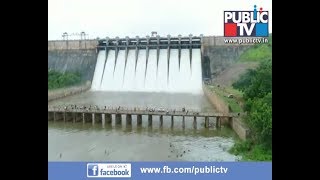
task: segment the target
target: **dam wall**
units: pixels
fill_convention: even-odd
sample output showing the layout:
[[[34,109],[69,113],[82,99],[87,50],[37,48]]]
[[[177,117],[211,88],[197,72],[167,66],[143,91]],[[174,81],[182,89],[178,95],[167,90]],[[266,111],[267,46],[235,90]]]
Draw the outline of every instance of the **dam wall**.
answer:
[[[227,38],[219,36],[205,36],[203,37],[202,46],[202,73],[203,78],[208,78],[213,79],[219,74],[226,68],[237,60],[243,52],[253,45],[251,44],[228,43],[225,43],[225,40],[234,40],[241,39],[235,37],[231,38]],[[249,39],[253,39],[251,38],[246,38]]]
[[[56,49],[57,50],[48,50],[48,69],[54,70],[57,71],[64,73],[65,72],[80,72],[81,74],[82,82],[91,81],[92,81],[93,76],[97,59],[97,57],[96,50],[94,49],[61,49],[60,50]]]
[[[87,49],[95,50],[98,43],[98,40],[54,40],[52,41],[48,41],[48,51],[55,50],[89,50]]]
[[[60,40],[48,41],[48,69],[51,69],[63,72],[69,71],[74,72],[78,71],[82,73],[83,79],[85,81],[92,81],[97,60],[98,52],[97,48],[100,40],[96,39],[90,40]],[[251,44],[225,43],[225,37],[219,36],[203,36],[201,42],[201,52],[202,78],[214,78],[227,67],[231,64],[236,61],[239,56],[248,48],[249,48]],[[228,38],[231,39],[238,39],[236,38]]]

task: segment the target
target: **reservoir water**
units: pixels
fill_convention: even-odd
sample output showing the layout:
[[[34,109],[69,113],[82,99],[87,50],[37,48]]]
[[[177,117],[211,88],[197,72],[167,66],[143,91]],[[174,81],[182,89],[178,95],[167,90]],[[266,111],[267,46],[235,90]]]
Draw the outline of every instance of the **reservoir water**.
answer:
[[[185,129],[182,128],[182,118],[175,117],[174,128],[171,128],[171,122],[170,117],[164,116],[163,128],[159,128],[159,117],[154,116],[152,127],[147,127],[147,116],[142,117],[143,122],[141,127],[137,127],[136,116],[132,116],[132,126],[126,126],[123,115],[122,125],[115,125],[114,115],[112,125],[107,125],[86,123],[58,122],[48,122],[48,160],[51,161],[124,161],[235,161],[237,157],[227,152],[234,143],[234,132],[228,128],[224,127],[220,130],[216,130],[212,128],[208,129],[204,128],[204,118],[197,118],[197,130],[192,127],[193,118],[185,118]],[[211,105],[203,95],[197,95],[177,93],[157,93],[135,92],[100,92],[90,91],[85,93],[68,97],[55,101],[49,103],[49,105],[65,105],[69,104],[86,105],[94,105],[112,107],[133,107],[146,108],[146,107],[179,109],[183,107],[194,110],[205,111],[215,111]],[[214,118],[209,120],[214,123]]]

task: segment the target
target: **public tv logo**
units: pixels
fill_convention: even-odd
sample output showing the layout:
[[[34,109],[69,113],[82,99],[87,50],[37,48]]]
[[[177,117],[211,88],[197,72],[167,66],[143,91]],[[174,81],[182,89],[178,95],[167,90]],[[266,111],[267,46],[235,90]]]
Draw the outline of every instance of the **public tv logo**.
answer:
[[[87,177],[90,178],[94,178],[103,177],[108,178],[108,177],[112,178],[121,177],[131,177],[131,164],[127,163],[88,163],[87,166]]]
[[[227,37],[267,37],[269,33],[268,32],[269,15],[268,11],[264,11],[262,7],[261,6],[258,12],[257,7],[255,4],[254,7],[253,11],[224,11],[224,36]]]

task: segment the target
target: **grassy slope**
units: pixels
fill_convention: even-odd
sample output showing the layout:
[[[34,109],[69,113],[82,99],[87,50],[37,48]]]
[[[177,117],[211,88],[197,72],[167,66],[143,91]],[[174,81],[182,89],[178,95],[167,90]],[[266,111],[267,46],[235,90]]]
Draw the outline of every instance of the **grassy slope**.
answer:
[[[243,112],[242,108],[241,107],[242,92],[239,91],[230,87],[223,88],[219,88],[215,86],[208,86],[211,90],[215,92],[222,100],[230,106],[230,110],[233,112]],[[234,98],[228,98],[228,95],[231,94],[235,96]]]
[[[271,35],[268,39],[268,43],[264,44],[257,44],[252,47],[254,48],[251,48],[246,51],[242,54],[241,55],[239,59],[239,62],[258,62],[267,58],[273,57],[272,56],[272,37]]]

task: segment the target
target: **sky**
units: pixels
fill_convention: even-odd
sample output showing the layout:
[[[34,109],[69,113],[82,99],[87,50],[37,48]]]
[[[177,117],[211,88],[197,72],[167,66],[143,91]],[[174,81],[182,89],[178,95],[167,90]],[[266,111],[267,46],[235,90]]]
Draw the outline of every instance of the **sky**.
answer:
[[[126,36],[133,37],[137,36],[144,37],[151,34],[152,31],[156,31],[160,36],[166,36],[169,34],[172,36],[179,36],[177,35],[187,36],[191,34],[198,36],[202,34],[205,36],[222,36],[224,31],[223,20],[223,11],[236,10],[253,10],[253,5],[257,5],[258,8],[262,7],[265,10],[269,11],[269,33],[272,32],[272,0],[48,0],[48,40],[63,40],[62,35],[65,31],[70,35],[68,39],[80,39],[79,33],[85,32],[89,39],[110,37],[113,38],[117,36],[121,38]]]

